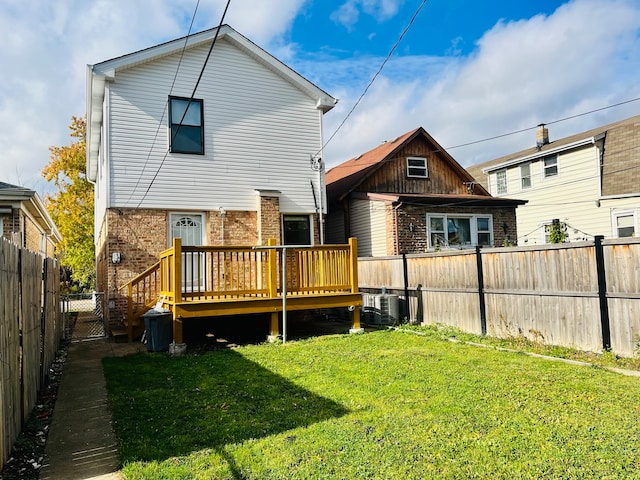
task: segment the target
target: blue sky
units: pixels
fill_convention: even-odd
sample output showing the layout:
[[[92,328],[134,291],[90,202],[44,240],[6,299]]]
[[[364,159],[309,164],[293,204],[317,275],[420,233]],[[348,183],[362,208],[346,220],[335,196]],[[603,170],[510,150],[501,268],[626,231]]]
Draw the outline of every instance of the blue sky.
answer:
[[[421,125],[465,167],[531,146],[534,141],[534,130],[464,147],[456,146],[549,122],[551,140],[640,113],[640,100],[561,122],[553,121],[640,97],[640,0],[428,0],[391,58],[359,106],[327,146],[323,156],[330,167]],[[48,146],[69,144],[68,127],[72,115],[81,116],[85,111],[85,66],[185,35],[197,0],[4,0],[0,4],[0,29],[4,34],[0,56],[0,181],[23,185],[43,194],[51,189],[39,174],[48,160]],[[417,10],[423,0],[232,0],[225,22],[340,100],[339,104],[323,118],[325,140],[335,132]],[[227,0],[200,0],[194,31],[216,26]]]

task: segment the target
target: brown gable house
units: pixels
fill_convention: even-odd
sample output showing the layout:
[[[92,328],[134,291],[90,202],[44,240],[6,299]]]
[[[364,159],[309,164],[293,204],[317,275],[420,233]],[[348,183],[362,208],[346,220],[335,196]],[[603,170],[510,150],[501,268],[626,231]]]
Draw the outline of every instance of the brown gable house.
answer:
[[[326,173],[328,212],[326,219],[326,238],[328,243],[343,243],[348,237],[358,237],[359,256],[381,256],[437,250],[473,248],[477,246],[498,246],[514,242],[517,237],[515,209],[527,201],[493,197],[423,129],[419,127],[333,168]]]

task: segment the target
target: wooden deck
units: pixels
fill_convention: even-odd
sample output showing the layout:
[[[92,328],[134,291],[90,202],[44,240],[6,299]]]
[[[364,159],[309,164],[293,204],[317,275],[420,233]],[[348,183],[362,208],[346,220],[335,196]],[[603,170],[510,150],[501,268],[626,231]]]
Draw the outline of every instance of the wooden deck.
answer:
[[[131,342],[134,336],[134,326],[149,309],[159,304],[173,312],[173,342],[183,344],[182,320],[186,318],[237,315],[256,313],[271,313],[271,336],[279,336],[279,314],[289,311],[353,306],[353,329],[360,329],[359,308],[363,299],[358,291],[357,268],[357,239],[350,239],[349,244],[308,247],[277,246],[274,240],[269,240],[268,245],[259,247],[249,246],[182,246],[180,239],[175,239],[172,246],[160,254],[160,261],[121,287],[128,298],[128,337]]]

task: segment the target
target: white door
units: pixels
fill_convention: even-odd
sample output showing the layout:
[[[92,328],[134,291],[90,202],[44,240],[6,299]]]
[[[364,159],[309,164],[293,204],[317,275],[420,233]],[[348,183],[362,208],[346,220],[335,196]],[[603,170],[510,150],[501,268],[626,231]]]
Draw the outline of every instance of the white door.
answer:
[[[203,214],[192,214],[172,213],[170,216],[170,243],[172,244],[174,238],[181,238],[183,246],[190,246],[203,245],[204,241]],[[184,292],[203,291],[205,286],[204,274],[205,258],[193,252],[184,252],[182,260],[182,284]]]

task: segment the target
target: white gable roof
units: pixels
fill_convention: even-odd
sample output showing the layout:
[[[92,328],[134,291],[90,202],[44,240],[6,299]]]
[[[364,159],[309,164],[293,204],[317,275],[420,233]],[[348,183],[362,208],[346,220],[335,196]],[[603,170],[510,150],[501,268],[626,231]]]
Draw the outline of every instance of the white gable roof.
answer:
[[[103,104],[105,92],[105,82],[114,79],[120,71],[170,55],[174,54],[184,49],[190,49],[211,42],[216,35],[217,27],[186,37],[184,37],[96,64],[87,66],[87,133],[86,137],[87,177],[94,182],[96,178],[98,157],[101,139],[101,130],[103,119]],[[316,107],[324,113],[333,108],[337,102],[336,99],[299,74],[229,26],[223,24],[218,33],[218,39],[224,39],[264,65],[276,73],[316,101]]]

